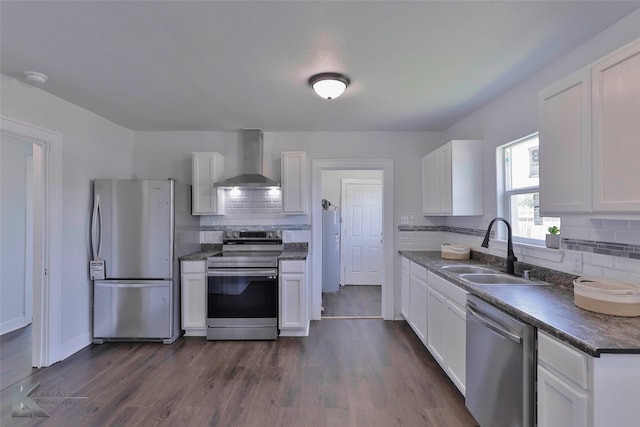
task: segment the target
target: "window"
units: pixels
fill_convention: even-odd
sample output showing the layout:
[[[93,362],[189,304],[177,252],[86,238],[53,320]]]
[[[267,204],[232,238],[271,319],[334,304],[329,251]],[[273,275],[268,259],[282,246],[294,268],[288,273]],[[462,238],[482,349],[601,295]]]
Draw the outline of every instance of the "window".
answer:
[[[539,158],[538,153],[539,139],[536,133],[503,146],[504,171],[505,183],[505,203],[504,210],[512,225],[514,240],[526,243],[542,244],[550,226],[560,227],[560,218],[552,217],[541,217],[539,207]]]

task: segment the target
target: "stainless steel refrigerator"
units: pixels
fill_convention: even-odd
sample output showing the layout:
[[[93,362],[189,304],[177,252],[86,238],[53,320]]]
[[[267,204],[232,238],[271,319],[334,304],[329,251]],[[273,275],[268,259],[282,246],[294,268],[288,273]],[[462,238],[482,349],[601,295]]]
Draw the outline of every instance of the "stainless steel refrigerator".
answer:
[[[339,291],[340,277],[340,216],[340,212],[334,207],[330,207],[322,210],[322,292],[334,293]]]
[[[93,259],[91,263],[91,275],[94,280],[93,305],[93,343],[101,343],[107,340],[160,340],[166,344],[171,343],[180,336],[180,294],[178,257],[199,249],[199,239],[198,220],[191,215],[191,194],[189,186],[170,180],[94,180],[94,202],[91,229]]]

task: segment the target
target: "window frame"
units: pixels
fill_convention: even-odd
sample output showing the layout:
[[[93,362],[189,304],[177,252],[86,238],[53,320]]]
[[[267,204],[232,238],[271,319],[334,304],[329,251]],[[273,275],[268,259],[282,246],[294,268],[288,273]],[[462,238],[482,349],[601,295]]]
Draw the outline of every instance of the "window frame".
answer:
[[[540,193],[540,189],[539,180],[537,186],[532,186],[522,187],[515,189],[509,189],[512,184],[512,177],[511,168],[507,167],[506,156],[507,149],[514,146],[525,142],[534,138],[538,138],[538,147],[539,141],[540,131],[535,132],[502,145],[498,147],[499,152],[498,159],[501,169],[497,175],[502,178],[501,186],[498,187],[502,189],[502,206],[498,208],[510,222],[513,223],[512,210],[512,204],[511,200],[513,196]],[[519,236],[514,234],[512,237],[514,242],[544,247],[545,245],[545,240]],[[506,239],[506,236],[499,236]]]

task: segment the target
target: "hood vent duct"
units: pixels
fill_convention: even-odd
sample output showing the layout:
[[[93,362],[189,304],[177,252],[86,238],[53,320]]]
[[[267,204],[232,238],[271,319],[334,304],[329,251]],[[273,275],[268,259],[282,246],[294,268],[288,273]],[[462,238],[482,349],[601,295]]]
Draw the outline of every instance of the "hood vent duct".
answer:
[[[263,162],[263,132],[259,129],[242,129],[242,142],[243,174],[229,178],[223,181],[213,184],[217,187],[250,187],[255,188],[280,187],[279,183],[263,175],[262,176]]]

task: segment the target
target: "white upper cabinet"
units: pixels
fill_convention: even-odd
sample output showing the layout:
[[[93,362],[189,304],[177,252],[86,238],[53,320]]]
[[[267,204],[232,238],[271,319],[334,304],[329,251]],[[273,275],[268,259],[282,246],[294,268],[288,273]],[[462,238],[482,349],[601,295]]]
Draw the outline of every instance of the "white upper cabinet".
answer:
[[[220,153],[214,152],[194,152],[192,155],[192,215],[216,215],[222,213],[218,202],[217,189],[214,185],[214,183],[221,180],[223,175],[224,158]]]
[[[483,215],[483,169],[482,140],[453,140],[423,157],[422,161],[423,213],[427,215],[465,216],[478,215]]]
[[[561,213],[590,212],[592,207],[591,174],[591,72],[587,69],[572,75],[542,90],[539,95],[540,133],[540,203],[541,213],[546,216]]]
[[[542,90],[539,95],[540,134],[540,208],[543,215],[571,213],[592,213],[604,216],[620,217],[640,211],[640,168],[640,145],[637,140],[640,132],[640,44],[640,39],[588,67]]]
[[[282,194],[283,212],[291,214],[305,214],[309,213],[308,195],[310,183],[308,173],[308,167],[307,152],[297,151],[295,152],[282,152],[281,156],[282,182]]]
[[[594,212],[620,212],[624,213],[640,211],[640,53],[640,38],[633,43],[594,64],[592,68],[593,118],[593,183],[594,197],[593,202]]]

